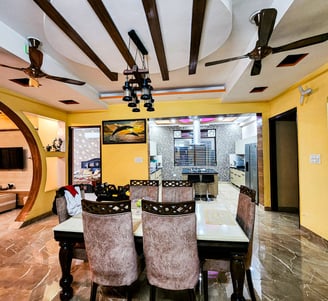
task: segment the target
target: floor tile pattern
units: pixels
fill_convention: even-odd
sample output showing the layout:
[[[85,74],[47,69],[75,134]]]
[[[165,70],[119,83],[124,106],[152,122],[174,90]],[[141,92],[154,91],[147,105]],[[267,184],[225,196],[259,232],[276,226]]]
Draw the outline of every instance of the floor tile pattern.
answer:
[[[316,238],[307,231],[299,230],[298,216],[295,214],[264,211],[262,206],[257,206],[254,245],[253,250],[252,273],[257,299],[263,301],[319,301],[328,300],[328,242]],[[26,301],[59,301],[59,281],[61,273],[58,261],[58,243],[54,241],[52,228],[58,223],[57,216],[51,216],[28,226],[20,228],[18,223],[14,222],[19,210],[15,210],[0,214],[0,301]],[[84,301],[89,300],[90,286],[90,276],[87,263],[79,260],[73,260],[72,268],[74,296],[73,301]],[[218,300],[229,301],[232,290],[229,272],[210,273],[209,289],[210,301]],[[223,202],[235,215],[238,195],[238,189],[226,183],[219,183],[219,196],[215,202]],[[143,273],[134,288],[134,300],[148,301],[148,284]],[[175,295],[170,292],[158,291],[158,300],[165,301],[186,299],[184,294]],[[121,300],[107,295],[113,293],[105,290],[99,293],[98,301]],[[249,294],[245,285],[244,294],[245,298],[249,301]]]

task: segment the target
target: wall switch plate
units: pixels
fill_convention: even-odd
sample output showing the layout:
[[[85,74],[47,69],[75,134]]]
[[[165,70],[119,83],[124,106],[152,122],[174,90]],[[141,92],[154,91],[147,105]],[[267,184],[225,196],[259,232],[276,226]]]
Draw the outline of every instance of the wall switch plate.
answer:
[[[320,164],[321,160],[321,158],[320,154],[310,154],[310,163],[313,164]]]
[[[143,163],[143,158],[141,157],[135,157],[134,162],[137,163]]]

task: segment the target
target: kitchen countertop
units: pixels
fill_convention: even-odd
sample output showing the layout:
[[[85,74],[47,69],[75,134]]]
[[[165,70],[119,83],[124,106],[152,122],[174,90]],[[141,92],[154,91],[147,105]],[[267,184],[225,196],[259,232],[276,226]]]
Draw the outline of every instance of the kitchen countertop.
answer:
[[[231,169],[237,169],[235,170],[245,171],[245,167],[236,167],[230,166]]]
[[[150,168],[150,174],[155,173],[157,171],[162,170],[162,167],[158,167],[156,168]]]
[[[192,167],[194,168],[183,168],[182,170],[182,174],[218,174],[218,172],[216,170],[207,168],[198,168]]]

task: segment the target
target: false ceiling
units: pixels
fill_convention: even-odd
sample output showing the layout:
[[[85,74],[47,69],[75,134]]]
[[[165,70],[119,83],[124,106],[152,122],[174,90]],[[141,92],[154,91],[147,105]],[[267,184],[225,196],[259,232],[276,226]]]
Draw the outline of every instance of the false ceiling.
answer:
[[[226,102],[267,101],[279,94],[293,84],[328,61],[328,42],[268,55],[262,61],[262,68],[259,75],[250,76],[253,61],[247,58],[216,65],[205,67],[205,63],[246,54],[254,49],[258,36],[258,26],[250,21],[250,16],[256,11],[266,8],[276,8],[277,16],[268,46],[277,47],[298,40],[328,32],[328,6],[326,0],[255,0],[251,1],[235,0],[209,0],[205,1],[177,0],[154,1],[106,0],[72,0],[68,1],[58,0],[1,0],[0,5],[0,64],[18,67],[28,67],[30,62],[26,49],[27,37],[34,37],[41,41],[40,49],[43,54],[42,71],[51,75],[70,78],[86,82],[83,86],[72,85],[45,78],[39,79],[40,88],[25,87],[14,82],[9,79],[26,78],[26,74],[18,70],[0,67],[0,86],[36,99],[43,103],[68,111],[98,110],[121,101],[122,86],[125,79],[122,71],[134,62],[140,65],[140,58],[134,44],[130,41],[128,33],[133,28],[148,52],[147,58],[155,101],[216,98]],[[289,55],[301,55],[305,56],[296,64],[288,64],[283,67],[276,67]],[[69,105],[65,104],[59,100],[73,100],[77,104]],[[265,87],[254,91],[262,92],[250,93],[254,88]],[[192,91],[180,89],[194,87]]]

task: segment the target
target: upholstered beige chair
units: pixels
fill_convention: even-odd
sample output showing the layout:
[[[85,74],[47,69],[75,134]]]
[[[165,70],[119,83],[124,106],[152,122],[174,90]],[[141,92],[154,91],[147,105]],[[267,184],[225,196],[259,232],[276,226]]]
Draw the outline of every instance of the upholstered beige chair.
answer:
[[[150,285],[150,301],[155,300],[156,294],[156,287],[173,291],[188,290],[190,300],[195,300],[195,295],[194,288],[198,282],[199,274],[199,262],[197,246],[196,221],[195,208],[195,201],[167,203],[147,201],[142,201],[142,208],[143,247],[146,265],[146,273],[148,281]]]
[[[253,236],[255,220],[255,206],[256,208],[255,200],[256,194],[255,190],[249,188],[245,186],[241,185],[240,190],[237,209],[236,220],[245,233],[249,239],[249,244],[247,253],[245,257],[244,266],[245,264],[246,275],[250,296],[252,301],[256,301],[256,299],[250,270],[252,258]],[[204,290],[205,300],[209,299],[208,298],[208,290],[207,275],[207,271],[228,271],[230,268],[230,263],[229,259],[225,260],[214,260],[210,259],[205,261],[202,268],[203,272]]]
[[[138,259],[135,247],[131,209],[131,201],[108,201],[96,202],[83,199],[82,204],[83,211],[82,214],[85,244],[91,273],[92,286],[91,291],[90,300],[96,300],[97,286],[123,287],[125,288],[127,300],[131,300],[131,285],[138,279]]]
[[[129,193],[130,193],[129,199],[135,201],[135,200],[144,199],[155,201],[158,201],[159,195],[159,181],[157,180],[130,180],[130,189]]]
[[[67,206],[67,201],[65,195],[65,187],[62,187],[56,191],[55,204],[56,209],[56,213],[58,217],[59,222],[60,224],[72,216],[68,213]],[[84,243],[75,243],[73,247],[73,258],[85,261],[87,261],[87,256]],[[84,198],[84,190],[82,189],[78,191],[80,192],[81,199]]]
[[[192,201],[193,199],[193,190],[192,183],[188,181],[184,180],[163,180],[162,183],[162,202],[175,202]]]

